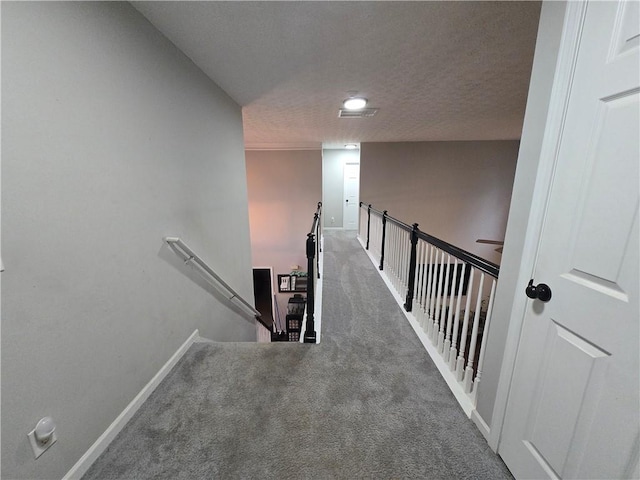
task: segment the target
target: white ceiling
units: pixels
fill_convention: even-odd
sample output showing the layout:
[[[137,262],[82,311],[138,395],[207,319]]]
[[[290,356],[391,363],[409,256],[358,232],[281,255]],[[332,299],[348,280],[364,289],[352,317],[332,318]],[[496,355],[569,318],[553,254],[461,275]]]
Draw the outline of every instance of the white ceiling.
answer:
[[[363,1],[321,2],[175,2],[145,1],[132,4],[242,107],[246,148],[317,148],[323,143],[504,139],[520,138],[536,37],[540,2],[369,2]],[[338,119],[338,108],[351,91],[369,98],[370,106],[381,109],[374,118]]]

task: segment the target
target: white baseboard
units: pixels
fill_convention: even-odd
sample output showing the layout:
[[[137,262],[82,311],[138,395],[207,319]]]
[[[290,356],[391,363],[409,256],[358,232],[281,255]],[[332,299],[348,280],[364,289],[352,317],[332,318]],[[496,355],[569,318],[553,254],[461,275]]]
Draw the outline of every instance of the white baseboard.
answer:
[[[109,445],[126,424],[147,399],[186,352],[193,343],[200,340],[199,331],[196,329],[148,383],[143,388],[104,432],[85,453],[67,473],[62,480],[80,479],[84,475],[99,456],[106,450]]]
[[[489,442],[490,436],[490,428],[488,425],[480,415],[476,409],[474,409],[470,417],[484,437],[487,441],[494,452],[497,450],[491,446],[491,442]]]

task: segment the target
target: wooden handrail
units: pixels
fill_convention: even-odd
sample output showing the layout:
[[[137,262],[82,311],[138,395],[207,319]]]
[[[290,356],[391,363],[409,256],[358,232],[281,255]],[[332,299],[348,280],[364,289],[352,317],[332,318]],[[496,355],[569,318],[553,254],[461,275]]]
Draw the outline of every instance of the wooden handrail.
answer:
[[[485,259],[436,237],[430,235],[416,227],[417,237],[435,246],[459,259],[488,274],[495,278],[499,277],[499,266]],[[386,211],[382,212],[373,208],[369,205],[367,208],[369,212],[373,212],[394,223],[408,232],[412,232],[414,227],[388,215]],[[360,202],[360,207],[366,206],[365,202]]]

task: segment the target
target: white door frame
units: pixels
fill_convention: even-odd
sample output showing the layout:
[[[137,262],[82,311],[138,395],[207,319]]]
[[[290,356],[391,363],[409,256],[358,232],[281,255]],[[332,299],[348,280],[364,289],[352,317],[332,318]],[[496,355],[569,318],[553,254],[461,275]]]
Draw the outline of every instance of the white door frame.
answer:
[[[500,375],[492,417],[492,423],[488,443],[492,449],[499,452],[499,448],[519,343],[525,316],[528,299],[523,292],[534,271],[538,255],[539,242],[543,228],[551,186],[557,160],[557,153],[560,141],[562,124],[566,115],[568,98],[576,64],[580,35],[587,4],[586,2],[567,2],[565,19],[551,95],[549,110],[541,147],[539,166],[537,172],[519,271],[517,278],[517,288],[514,296]]]

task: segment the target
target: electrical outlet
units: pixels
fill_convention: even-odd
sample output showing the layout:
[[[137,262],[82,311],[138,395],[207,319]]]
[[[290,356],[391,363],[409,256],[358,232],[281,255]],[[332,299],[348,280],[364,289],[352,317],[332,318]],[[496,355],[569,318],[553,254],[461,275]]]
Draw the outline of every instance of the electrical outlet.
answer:
[[[334,224],[335,223],[335,219],[332,215],[331,220],[331,224]]]
[[[50,438],[45,441],[40,441],[36,438],[35,434],[35,429],[27,434],[34,454],[35,459],[37,459],[57,441],[57,436],[55,432],[51,434]]]

